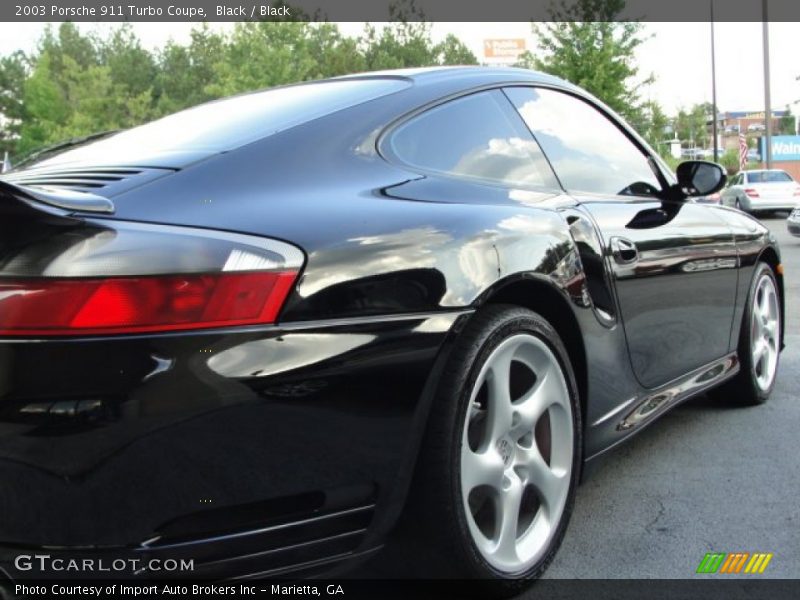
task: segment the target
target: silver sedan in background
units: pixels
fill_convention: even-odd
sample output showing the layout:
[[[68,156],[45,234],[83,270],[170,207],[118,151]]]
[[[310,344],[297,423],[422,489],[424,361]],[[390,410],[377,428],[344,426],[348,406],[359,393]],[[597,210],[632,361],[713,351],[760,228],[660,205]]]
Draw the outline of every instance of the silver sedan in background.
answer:
[[[782,170],[772,169],[770,170],[754,170],[742,171],[731,178],[728,186],[721,191],[721,200],[723,205],[736,207],[747,212],[786,210],[791,210],[800,205],[800,184],[794,181],[790,175]]]

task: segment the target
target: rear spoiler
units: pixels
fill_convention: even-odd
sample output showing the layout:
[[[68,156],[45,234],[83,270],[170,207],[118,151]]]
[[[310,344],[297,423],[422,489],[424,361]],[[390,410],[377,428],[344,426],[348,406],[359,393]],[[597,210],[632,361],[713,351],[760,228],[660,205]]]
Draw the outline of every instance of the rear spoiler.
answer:
[[[37,209],[36,203],[69,211],[75,211],[112,214],[116,209],[112,201],[104,197],[89,193],[51,188],[33,188],[14,184],[6,180],[0,179],[0,196],[6,195],[26,204],[31,208]]]

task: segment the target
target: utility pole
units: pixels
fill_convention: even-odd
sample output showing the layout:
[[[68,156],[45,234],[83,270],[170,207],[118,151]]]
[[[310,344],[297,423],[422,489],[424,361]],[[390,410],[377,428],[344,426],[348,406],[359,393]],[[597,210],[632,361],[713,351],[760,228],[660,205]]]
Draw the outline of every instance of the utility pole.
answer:
[[[711,59],[712,81],[712,112],[713,158],[714,162],[718,162],[718,123],[717,118],[718,114],[716,94],[715,54],[715,38],[714,15],[714,0],[710,0],[710,15],[711,37]]]
[[[766,107],[765,112],[766,121],[765,150],[766,169],[772,169],[772,150],[771,146],[772,130],[772,117],[770,91],[769,49],[769,28],[767,0],[762,0],[763,16],[763,46],[764,68],[765,103]]]

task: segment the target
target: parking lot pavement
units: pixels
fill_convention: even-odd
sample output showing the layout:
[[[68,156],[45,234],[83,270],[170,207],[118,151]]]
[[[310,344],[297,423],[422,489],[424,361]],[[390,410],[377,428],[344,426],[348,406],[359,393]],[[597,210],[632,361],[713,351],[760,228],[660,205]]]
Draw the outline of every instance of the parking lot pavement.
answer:
[[[596,473],[579,489],[575,511],[561,549],[546,574],[546,578],[695,578],[695,570],[706,552],[771,552],[775,554],[763,577],[800,579],[800,454],[797,450],[800,415],[800,269],[800,239],[788,235],[784,217],[762,219],[778,235],[785,272],[787,317],[786,322],[786,348],[782,355],[776,387],[767,405],[749,408],[727,408],[703,396],[683,404],[615,451]]]

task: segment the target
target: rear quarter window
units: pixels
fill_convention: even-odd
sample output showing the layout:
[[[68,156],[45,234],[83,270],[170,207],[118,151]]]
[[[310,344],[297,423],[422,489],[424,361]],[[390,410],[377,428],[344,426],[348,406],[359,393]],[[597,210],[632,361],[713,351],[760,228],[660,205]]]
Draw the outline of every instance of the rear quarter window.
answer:
[[[540,148],[501,92],[495,90],[471,94],[442,104],[413,117],[392,131],[382,146],[389,156],[415,169],[480,182],[515,187],[557,189],[559,185]]]

